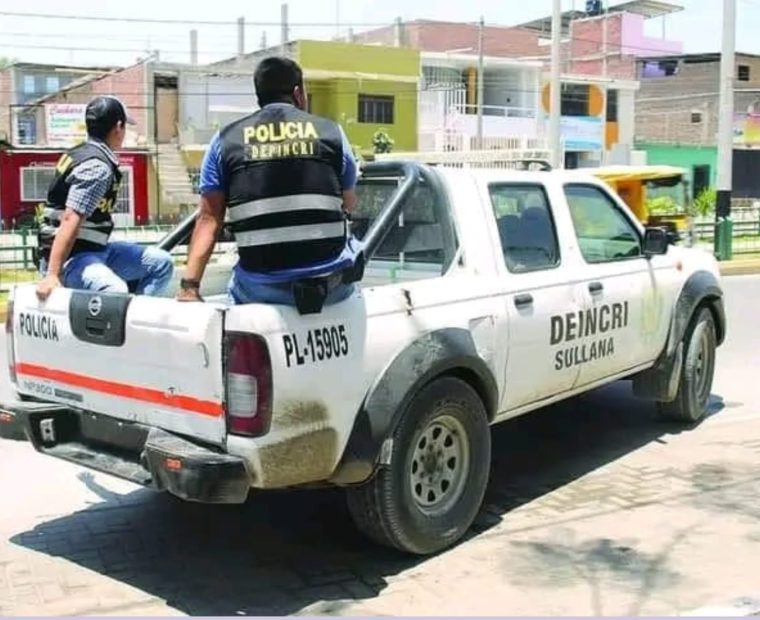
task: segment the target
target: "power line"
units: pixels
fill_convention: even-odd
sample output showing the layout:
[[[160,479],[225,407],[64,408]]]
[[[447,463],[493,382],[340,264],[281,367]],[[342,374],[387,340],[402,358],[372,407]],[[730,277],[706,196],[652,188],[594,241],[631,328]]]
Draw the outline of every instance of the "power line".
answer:
[[[68,32],[64,33],[56,32],[4,32],[0,31],[0,37],[21,38],[58,39],[97,39],[135,41],[143,41],[148,38],[160,40],[185,41],[189,38],[187,34],[165,34],[157,32],[148,32],[141,36],[130,35],[124,36],[117,33],[96,33],[92,32],[84,33]],[[220,40],[223,38],[229,40],[229,35],[217,34],[206,38],[216,40]]]
[[[82,51],[113,52],[123,53],[134,52],[144,52],[145,48],[115,48],[76,46],[62,46],[38,44],[0,44],[0,48],[48,49],[61,51],[61,50],[73,52]],[[612,50],[606,55],[613,55],[621,49],[634,50],[638,52],[652,52],[658,54],[654,59],[668,57],[662,54],[661,48],[638,46],[620,43],[608,42],[606,46]],[[600,39],[576,36],[565,40],[571,43],[590,43],[600,45],[604,42]],[[588,56],[600,56],[597,60],[602,60],[603,51],[599,50],[590,54],[585,54],[579,57],[575,57],[565,60],[571,62],[583,62],[589,60]],[[524,54],[526,55],[505,57],[515,60],[548,59],[549,55],[542,55]],[[185,49],[159,48],[159,51],[170,53],[190,53]],[[228,53],[230,50],[198,50],[202,54],[223,53]],[[624,54],[627,56],[642,59],[632,54]],[[6,34],[12,36],[20,33],[11,32]],[[0,32],[0,38],[7,33]],[[97,38],[111,38],[107,36],[100,36]],[[146,39],[153,35],[146,34]],[[359,40],[356,44],[363,44]],[[419,50],[424,54],[426,50]],[[36,36],[30,33],[30,37]],[[494,56],[487,53],[486,56]],[[294,25],[289,23],[289,27]],[[150,46],[155,49],[155,45]],[[439,53],[431,50],[434,53]]]
[[[93,21],[134,23],[147,23],[185,25],[233,26],[237,25],[238,21],[214,20],[188,20],[157,18],[141,18],[119,17],[84,15],[70,15],[4,11],[0,11],[0,16],[30,18]],[[340,22],[340,27],[361,27],[390,26],[389,22]],[[333,22],[289,22],[288,26],[325,27],[334,28],[337,24]],[[281,26],[281,21],[267,22],[245,22],[246,27],[277,27]]]

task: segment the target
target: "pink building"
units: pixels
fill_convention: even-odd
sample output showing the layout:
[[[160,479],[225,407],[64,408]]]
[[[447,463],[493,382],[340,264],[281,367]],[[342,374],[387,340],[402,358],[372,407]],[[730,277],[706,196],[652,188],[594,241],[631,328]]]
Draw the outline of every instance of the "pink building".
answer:
[[[633,80],[637,77],[637,58],[681,54],[683,46],[681,42],[646,35],[646,23],[659,18],[663,23],[663,36],[665,30],[664,25],[669,15],[684,10],[680,6],[656,0],[634,0],[610,6],[606,15],[590,16],[582,11],[568,11],[563,14],[563,73],[592,76],[603,76],[620,79]],[[547,17],[518,26],[538,33],[544,50],[539,56],[526,49],[523,56],[548,61],[550,57],[551,17]]]

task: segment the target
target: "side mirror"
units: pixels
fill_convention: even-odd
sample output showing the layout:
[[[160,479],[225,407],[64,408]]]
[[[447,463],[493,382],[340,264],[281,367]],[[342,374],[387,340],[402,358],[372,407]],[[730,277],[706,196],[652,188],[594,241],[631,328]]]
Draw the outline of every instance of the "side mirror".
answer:
[[[643,243],[643,252],[645,256],[650,257],[656,255],[663,255],[667,253],[670,242],[670,237],[667,231],[661,228],[646,228]]]

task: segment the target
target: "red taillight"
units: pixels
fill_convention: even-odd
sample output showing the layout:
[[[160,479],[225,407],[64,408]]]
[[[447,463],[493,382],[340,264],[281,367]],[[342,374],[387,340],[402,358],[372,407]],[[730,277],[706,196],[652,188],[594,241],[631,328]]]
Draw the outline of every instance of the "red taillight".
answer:
[[[271,366],[269,352],[265,341],[260,337],[252,334],[236,333],[228,333],[226,342],[227,362],[226,384],[227,392],[226,408],[229,431],[232,434],[256,437],[268,433],[271,418],[272,390]]]
[[[14,344],[13,317],[14,303],[12,299],[7,300],[7,312],[5,325],[7,348],[7,357],[10,380],[13,384],[17,383]]]

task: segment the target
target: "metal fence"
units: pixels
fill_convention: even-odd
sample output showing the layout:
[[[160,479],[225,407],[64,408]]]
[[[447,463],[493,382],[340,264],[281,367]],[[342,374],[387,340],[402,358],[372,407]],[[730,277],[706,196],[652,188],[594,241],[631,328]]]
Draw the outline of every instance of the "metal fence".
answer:
[[[37,245],[36,231],[28,229],[0,231],[0,291],[7,290],[15,284],[31,281],[38,278],[34,261],[34,252]],[[754,254],[760,255],[760,203],[748,208],[735,209],[732,213],[733,227],[733,253],[739,257]],[[150,225],[115,229],[112,238],[116,240],[127,240],[146,245],[158,242],[167,232],[173,229],[173,225]],[[699,218],[694,225],[694,237],[696,246],[711,250],[714,243],[715,222],[710,218]],[[183,263],[187,254],[187,245],[176,247],[173,254],[177,263]],[[215,255],[223,254],[231,248],[233,244],[218,244],[214,251]],[[447,154],[440,154],[441,164],[458,166],[459,161],[447,161]],[[494,165],[485,158],[484,165]],[[507,161],[505,167],[513,162]],[[474,162],[476,166],[482,162]]]
[[[35,264],[34,255],[37,244],[37,238],[36,231],[31,229],[23,229],[0,232],[0,291],[7,291],[14,285],[36,280],[39,276]],[[131,241],[143,245],[149,245],[157,242],[168,232],[175,227],[169,225],[146,226],[115,229],[112,235],[113,240]],[[185,261],[187,254],[187,246],[183,245],[175,248],[172,253],[176,263],[181,264]],[[215,256],[223,254],[231,249],[235,244],[225,243],[216,245],[214,252]]]

